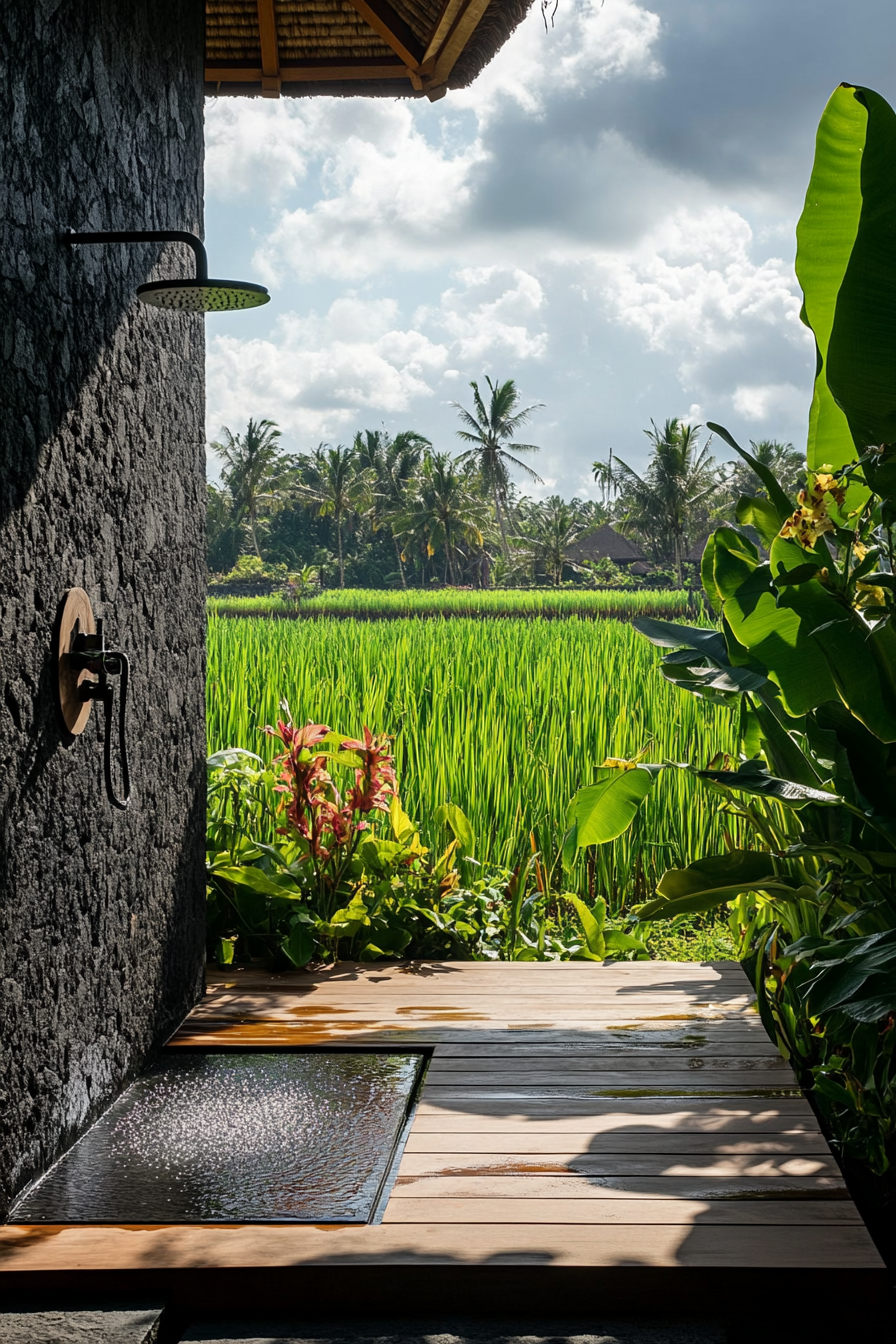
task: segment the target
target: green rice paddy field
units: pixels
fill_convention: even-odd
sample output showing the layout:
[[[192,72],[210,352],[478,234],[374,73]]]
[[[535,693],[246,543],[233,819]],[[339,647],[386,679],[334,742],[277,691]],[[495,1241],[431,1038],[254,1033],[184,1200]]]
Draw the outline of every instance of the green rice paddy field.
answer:
[[[629,619],[639,615],[673,619],[686,615],[695,599],[685,590],[477,590],[449,589],[426,591],[412,589],[390,591],[345,589],[324,591],[302,601],[298,606],[275,594],[268,597],[209,597],[209,613],[224,616],[274,616],[307,619],[326,617],[375,620],[414,617],[546,618]]]
[[[402,801],[432,848],[444,847],[445,834],[432,818],[440,802],[453,801],[466,812],[477,836],[477,858],[511,867],[530,851],[531,833],[549,863],[561,843],[567,802],[607,756],[629,757],[646,745],[650,759],[707,762],[719,751],[734,748],[734,726],[727,711],[706,706],[662,681],[656,650],[629,625],[615,620],[441,619],[273,621],[269,619],[222,619],[212,615],[209,624],[208,727],[210,751],[241,745],[270,759],[274,744],[261,731],[280,716],[279,701],[287,699],[295,722],[313,720],[355,737],[363,726],[392,735]],[[630,832],[598,852],[597,884],[617,910],[634,897],[643,899],[664,869],[723,848],[722,825],[712,797],[679,772],[666,773]]]

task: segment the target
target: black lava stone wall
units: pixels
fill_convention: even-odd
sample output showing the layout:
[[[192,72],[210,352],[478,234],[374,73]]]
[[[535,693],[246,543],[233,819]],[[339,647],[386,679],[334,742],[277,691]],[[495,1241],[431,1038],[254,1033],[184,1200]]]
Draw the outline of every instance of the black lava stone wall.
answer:
[[[151,277],[193,273],[186,247],[62,247],[56,235],[64,229],[201,229],[203,0],[4,0],[0,6],[0,959],[2,1002],[0,1080],[0,1215],[14,1193],[45,1168],[121,1088],[196,999],[201,989],[203,941],[204,575],[203,318],[145,309],[134,300],[136,286]],[[66,741],[56,720],[51,677],[51,633],[60,596],[74,584],[86,588],[112,642],[133,658],[129,731],[134,797],[130,813],[114,813],[104,795],[99,707],[81,738]]]

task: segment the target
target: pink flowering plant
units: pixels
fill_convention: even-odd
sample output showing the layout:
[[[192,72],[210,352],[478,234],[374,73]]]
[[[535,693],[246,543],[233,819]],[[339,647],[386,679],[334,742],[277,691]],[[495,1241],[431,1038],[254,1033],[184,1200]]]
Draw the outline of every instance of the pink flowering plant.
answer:
[[[317,722],[294,725],[284,704],[285,717],[262,731],[279,747],[271,765],[252,752],[232,748],[209,759],[208,850],[208,920],[210,951],[220,964],[261,958],[275,965],[301,967],[313,960],[397,958],[401,956],[522,960],[601,958],[606,954],[604,934],[576,896],[559,899],[532,844],[514,870],[486,869],[475,859],[476,840],[467,818],[457,806],[443,803],[434,814],[447,833],[444,851],[434,856],[421,843],[417,827],[401,806],[390,740],[365,728],[359,738],[344,736]]]
[[[512,871],[486,871],[474,859],[475,837],[461,809],[448,803],[435,811],[446,830],[446,847],[437,857],[422,846],[417,828],[401,806],[390,740],[365,728],[359,738],[346,737],[317,722],[296,726],[288,715],[263,731],[281,747],[270,766],[257,754],[238,749],[219,752],[209,760],[208,891],[210,950],[219,963],[261,958],[280,965],[305,966],[310,960],[373,959],[396,956],[537,959],[567,957],[587,949],[572,910],[561,918],[539,878],[531,856]]]

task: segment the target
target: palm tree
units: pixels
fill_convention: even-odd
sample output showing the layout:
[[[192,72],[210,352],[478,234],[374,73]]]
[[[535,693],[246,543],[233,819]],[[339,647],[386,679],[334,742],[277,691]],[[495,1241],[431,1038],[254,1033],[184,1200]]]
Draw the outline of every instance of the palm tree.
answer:
[[[241,538],[241,527],[235,511],[234,502],[227,488],[219,488],[209,481],[206,487],[206,505],[207,563],[210,572],[228,572],[236,563],[239,554]]]
[[[617,489],[613,465],[613,449],[610,448],[607,461],[595,460],[592,465],[593,478],[600,487],[601,495],[601,503],[605,508],[610,504],[614,497]]]
[[[530,507],[523,530],[523,541],[536,566],[540,564],[555,587],[560,587],[564,567],[580,568],[569,559],[569,552],[584,530],[591,525],[590,512],[585,514],[578,500],[564,501],[560,496],[552,496],[543,502]]]
[[[445,555],[444,580],[456,584],[459,574],[460,543],[480,549],[484,543],[483,532],[488,523],[487,509],[478,490],[474,467],[460,459],[453,459],[447,452],[426,454],[416,481],[416,488],[403,509],[397,510],[394,516],[393,525],[398,535],[417,542],[427,557],[433,557],[440,549]]]
[[[751,441],[752,455],[760,464],[769,468],[786,494],[793,499],[807,477],[806,457],[789,443],[784,444],[774,440],[762,440],[758,442]],[[766,490],[760,478],[746,462],[739,458],[736,463],[730,464],[731,470],[722,483],[730,496],[731,512],[741,496],[765,496]]]
[[[370,503],[373,491],[374,477],[372,470],[362,466],[354,449],[339,445],[334,448],[321,443],[308,458],[303,459],[301,478],[296,490],[322,517],[331,516],[336,523],[340,587],[344,588],[344,563],[343,530],[346,523],[350,524]]]
[[[222,479],[234,502],[235,515],[238,521],[247,521],[253,549],[258,559],[262,558],[258,543],[257,526],[259,514],[277,508],[292,478],[292,460],[286,457],[278,442],[281,433],[274,421],[249,419],[245,435],[235,435],[226,426],[222,428],[223,442],[213,441],[210,447],[223,464]]]
[[[708,450],[709,441],[701,447],[699,440],[700,425],[689,425],[675,418],[666,420],[662,430],[652,421],[652,429],[644,431],[652,446],[651,458],[642,477],[617,456],[612,471],[613,483],[619,491],[618,511],[623,531],[635,531],[662,559],[672,562],[682,582],[682,562],[698,516],[697,506],[718,488],[719,480],[715,462]]]
[[[491,399],[486,407],[476,381],[470,383],[474,399],[474,409],[472,413],[459,403],[452,403],[466,428],[457,431],[457,437],[473,446],[465,456],[477,463],[484,485],[491,493],[500,530],[505,559],[510,558],[505,518],[505,508],[509,483],[509,464],[520,468],[536,483],[541,483],[536,471],[510,453],[508,447],[518,430],[528,422],[533,412],[542,408],[541,402],[518,410],[521,396],[512,379],[499,384],[486,377]],[[537,445],[513,442],[515,451],[532,452],[541,451]]]
[[[408,588],[400,544],[391,523],[391,518],[405,507],[408,488],[418,470],[423,453],[433,445],[425,436],[413,430],[402,431],[393,438],[385,429],[381,431],[367,431],[356,433],[354,448],[361,466],[374,472],[374,490],[371,522],[375,532],[383,525],[390,527],[402,588]]]

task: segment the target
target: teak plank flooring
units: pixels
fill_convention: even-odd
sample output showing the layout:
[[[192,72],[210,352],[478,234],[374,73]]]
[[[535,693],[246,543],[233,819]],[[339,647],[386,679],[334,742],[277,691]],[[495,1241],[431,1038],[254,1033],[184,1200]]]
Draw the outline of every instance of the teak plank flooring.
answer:
[[[334,1291],[364,1302],[454,1306],[460,1300],[519,1307],[561,1290],[567,1302],[629,1302],[632,1291],[668,1310],[698,1294],[707,1306],[749,1283],[755,1269],[786,1271],[791,1293],[797,1278],[811,1291],[859,1290],[871,1301],[886,1294],[886,1273],[808,1104],[759,1023],[750,986],[737,964],[653,963],[410,963],[396,966],[354,965],[280,976],[241,970],[211,975],[207,994],[170,1041],[168,1049],[384,1048],[424,1050],[430,1059],[395,1180],[378,1222],[368,1226],[7,1227],[0,1230],[0,1267],[19,1288],[91,1272],[97,1285],[163,1290],[186,1302],[217,1286],[287,1300]]]

